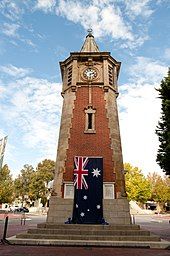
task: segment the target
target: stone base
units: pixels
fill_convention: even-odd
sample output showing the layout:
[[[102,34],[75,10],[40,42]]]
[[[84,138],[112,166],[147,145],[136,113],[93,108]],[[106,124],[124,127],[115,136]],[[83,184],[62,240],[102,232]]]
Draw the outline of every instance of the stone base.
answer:
[[[122,199],[104,200],[104,216],[109,225],[62,224],[70,217],[72,217],[73,200],[69,199],[58,198],[53,195],[50,202],[50,206],[46,222],[38,224],[36,228],[27,229],[28,231],[17,235],[14,237],[7,238],[10,244],[30,245],[41,245],[64,246],[93,246],[102,247],[106,246],[113,247],[132,247],[163,248],[167,248],[170,246],[170,242],[160,240],[160,238],[146,230],[141,230],[139,226],[130,224],[129,205],[127,199]]]
[[[104,199],[103,202],[103,212],[105,221],[109,223],[110,224],[119,224],[117,225],[131,224],[131,217],[130,213],[129,204],[128,200],[125,198],[120,198],[118,199]]]
[[[163,248],[167,248],[170,246],[170,242],[166,241],[161,241],[160,238],[153,234],[148,231],[140,229],[139,225],[101,225],[94,225],[72,224],[63,224],[47,223],[37,224],[37,228],[28,229],[28,231],[17,235],[13,237],[7,238],[10,244],[31,245],[41,245],[64,246],[92,246],[103,247],[107,246],[112,247],[132,247]]]
[[[105,221],[109,223],[110,224],[121,224],[119,225],[127,224],[131,224],[131,219],[128,200],[125,198],[122,198],[118,199],[104,199],[103,202],[103,213]],[[50,205],[49,210],[47,216],[47,222],[54,223],[60,223],[62,224],[70,218],[72,217],[73,205],[73,199],[69,199],[59,198],[55,196],[51,196],[50,201]]]
[[[49,209],[47,215],[47,222],[59,223],[62,224],[70,218],[72,217],[73,205],[73,199],[69,199],[59,198],[55,196],[51,196],[50,201]]]

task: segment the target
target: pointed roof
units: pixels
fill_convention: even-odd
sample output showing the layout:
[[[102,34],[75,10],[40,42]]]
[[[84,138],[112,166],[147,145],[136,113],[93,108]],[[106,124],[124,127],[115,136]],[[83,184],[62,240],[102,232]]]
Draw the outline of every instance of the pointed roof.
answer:
[[[84,43],[82,47],[80,52],[99,52],[99,49],[94,39],[94,36],[92,35],[92,31],[90,28],[88,31],[88,35],[87,35]]]

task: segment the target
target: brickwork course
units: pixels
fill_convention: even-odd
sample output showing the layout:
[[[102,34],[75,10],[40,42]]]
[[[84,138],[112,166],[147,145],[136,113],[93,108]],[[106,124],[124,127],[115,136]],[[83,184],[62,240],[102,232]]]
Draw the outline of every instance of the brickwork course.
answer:
[[[109,133],[109,122],[107,116],[106,110],[103,89],[98,87],[92,88],[93,102],[93,106],[96,111],[96,120],[95,127],[97,132],[94,134],[88,134],[84,133],[85,127],[85,118],[84,109],[88,104],[88,87],[82,87],[78,89],[76,95],[76,100],[73,112],[72,125],[70,130],[69,147],[67,151],[66,170],[64,174],[64,181],[73,181],[73,156],[79,155],[88,156],[102,156],[104,161],[104,181],[108,181],[112,182],[115,181],[113,173],[113,168],[112,151],[110,145],[111,145],[111,141]]]

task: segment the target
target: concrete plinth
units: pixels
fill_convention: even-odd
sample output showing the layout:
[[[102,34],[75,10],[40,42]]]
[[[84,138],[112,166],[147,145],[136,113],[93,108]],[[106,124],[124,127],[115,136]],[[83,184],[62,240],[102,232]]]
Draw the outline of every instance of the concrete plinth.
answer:
[[[62,224],[70,218],[72,217],[73,205],[73,199],[69,199],[59,198],[55,196],[51,196],[50,201],[50,205],[49,210],[47,216],[47,222],[60,223]]]
[[[118,199],[104,199],[103,202],[103,213],[105,221],[109,223],[110,224],[121,224],[119,225],[127,224],[131,224],[131,220],[129,208],[129,203],[127,199],[125,198],[122,198]],[[50,205],[47,217],[47,222],[60,223],[62,224],[70,218],[72,217],[73,205],[73,199],[69,199],[59,198],[55,196],[52,196],[50,200]]]

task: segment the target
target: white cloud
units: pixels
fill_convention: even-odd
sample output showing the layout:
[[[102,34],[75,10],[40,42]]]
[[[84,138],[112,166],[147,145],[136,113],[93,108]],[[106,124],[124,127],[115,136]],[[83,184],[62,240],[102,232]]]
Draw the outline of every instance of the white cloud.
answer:
[[[131,66],[130,71],[131,69],[130,76],[131,74],[130,83],[120,86],[120,96],[118,101],[120,109],[120,124],[124,162],[129,162],[133,165],[137,166],[142,169],[144,173],[156,171],[160,171],[160,169],[156,162],[156,157],[158,146],[158,139],[155,131],[158,121],[160,117],[161,105],[161,101],[158,97],[158,92],[154,89],[159,86],[161,79],[167,74],[167,69],[164,65],[152,60],[148,58],[138,57],[135,65]]]
[[[144,41],[148,39],[147,30],[147,26],[146,19],[144,24],[143,19],[138,22],[131,21],[133,15],[133,20],[135,17],[139,18],[139,17],[147,19],[154,12],[149,6],[150,0],[138,1],[138,2],[130,0],[126,1],[121,0],[119,1],[107,0],[103,1],[99,0],[88,1],[64,0],[59,0],[58,5],[56,9],[56,14],[65,17],[69,20],[75,23],[80,23],[85,29],[92,28],[94,32],[95,37],[100,37],[109,36],[113,39],[121,39],[121,47],[126,48],[133,48],[139,46],[144,43]]]
[[[131,77],[131,81],[135,81],[136,83],[136,84],[140,85],[147,82],[152,84],[160,81],[166,73],[167,71],[167,67],[162,63],[158,61],[152,60],[151,58],[143,57],[136,57],[136,63],[129,68],[129,72]]]
[[[10,41],[13,45],[17,45],[17,41],[18,40],[19,40],[24,43],[25,43],[30,46],[34,48],[35,50],[36,46],[32,41],[31,39],[27,39],[19,35],[18,30],[20,29],[24,30],[24,28],[23,24],[22,26],[18,24],[6,23],[5,22],[2,26],[2,30],[1,28],[2,33],[8,37],[10,37],[15,40],[12,40]],[[27,29],[27,27],[25,27],[26,31]],[[16,39],[17,39],[16,41],[15,39]]]
[[[12,24],[6,23],[4,23],[2,27],[2,34],[3,32],[6,36],[13,37],[18,37],[17,31],[20,27],[20,25],[18,24],[14,24],[10,23]]]
[[[98,29],[98,34],[102,33],[104,35],[106,30],[107,34],[108,34],[112,36],[112,38],[118,39],[122,39],[127,40],[125,39],[132,41],[134,40],[134,37],[131,30],[131,27],[125,23],[122,16],[121,15],[120,11],[115,9],[110,6],[108,7],[103,9],[100,14],[101,18],[101,19],[97,27]],[[102,28],[102,30],[100,29]],[[101,30],[101,33],[100,31]]]
[[[169,7],[169,0],[156,0],[156,4],[159,5],[167,4],[168,9]]]
[[[122,16],[119,7],[114,7],[113,3],[112,5],[108,5],[103,8],[104,3],[102,3],[98,1],[94,1],[93,4],[87,5],[84,4],[80,2],[74,1],[63,1],[61,0],[56,10],[58,15],[61,15],[72,21],[76,23],[80,23],[85,29],[92,27],[94,31],[95,36],[97,37],[101,37],[106,35],[110,35],[114,38],[119,39],[126,39],[131,40],[133,39],[133,35],[132,35],[130,26],[125,23]]]
[[[166,48],[164,54],[164,58],[168,60],[170,60],[170,48]]]
[[[37,46],[29,39],[25,39],[25,41],[26,43],[34,48]]]
[[[125,3],[126,7],[126,11],[130,18],[134,19],[139,16],[141,16],[146,18],[150,17],[153,12],[153,11],[149,5],[150,2],[151,4],[151,1],[149,0],[140,0],[136,1],[132,0],[126,0]]]
[[[56,1],[54,0],[37,0],[36,8],[39,9],[41,9],[46,12],[49,11],[50,11],[54,8]]]
[[[60,84],[52,83],[47,80],[35,78],[36,77],[25,77],[12,82],[6,85],[6,89],[5,96],[6,102],[1,104],[0,112],[2,120],[6,123],[12,133],[16,132],[20,137],[21,144],[25,145],[26,148],[34,150],[36,149],[43,158],[47,157],[55,159],[56,149],[56,143],[57,139],[61,108],[62,100],[60,93],[61,88]]]
[[[136,1],[132,0],[126,0],[128,1],[121,0],[117,1],[113,0],[92,0],[88,1],[70,0],[38,0],[33,3],[32,1],[24,0],[20,3],[7,0],[3,0],[0,4],[0,9],[4,15],[13,21],[17,21],[21,20],[23,13],[29,10],[35,10],[39,9],[47,13],[56,11],[56,14],[62,16],[75,23],[81,24],[84,29],[93,28],[95,37],[101,37],[110,36],[114,40],[121,40],[120,47],[127,48],[133,48],[137,47],[141,45],[148,39],[147,30],[148,24],[147,20],[152,14],[154,12],[153,5],[151,5],[152,0],[140,0]],[[16,36],[17,27],[15,26],[19,24],[15,24],[3,29],[5,34],[8,36]],[[134,19],[139,19],[137,20],[134,23]]]
[[[3,92],[4,94],[5,90],[4,86],[1,86],[0,84],[0,98],[3,97]]]
[[[6,66],[0,66],[0,71],[6,73],[8,75],[19,78],[22,77],[23,77],[30,73],[31,71],[31,69],[27,68],[19,68],[10,64]]]
[[[155,84],[151,86],[147,84],[139,88],[130,88],[131,85],[128,86],[128,93],[122,95],[119,101],[120,106],[125,108],[126,111],[120,113],[120,123],[122,139],[122,144],[124,160],[125,162],[129,162],[133,165],[137,166],[142,169],[145,174],[148,172],[159,171],[159,167],[156,163],[156,155],[158,147],[158,143],[157,136],[155,133],[156,126],[158,122],[160,115],[161,104],[156,91],[154,88]]]
[[[3,130],[0,129],[0,139],[1,139],[6,136],[6,135]]]
[[[34,44],[32,40],[23,38],[20,38],[20,41],[27,44],[27,45],[31,47],[36,51],[36,46],[37,48],[36,44]]]
[[[5,17],[13,21],[16,20],[20,19],[20,15],[23,13],[23,9],[20,8],[15,1],[7,0],[1,0],[0,5],[0,10]]]
[[[5,16],[8,20],[8,21],[3,23],[0,27],[1,33],[2,33],[6,36],[11,38],[10,43],[14,45],[17,45],[17,40],[19,40],[34,48],[35,50],[36,45],[33,43],[31,39],[27,39],[21,36],[20,33],[25,32],[21,34],[24,34],[29,31],[29,33],[31,32],[31,36],[33,36],[33,31],[31,31],[30,30],[29,26],[27,26],[23,18],[24,13],[33,11],[33,6],[36,4],[29,0],[16,1],[12,0],[1,0],[0,3],[0,13]],[[1,48],[0,50],[0,55],[1,53]]]

